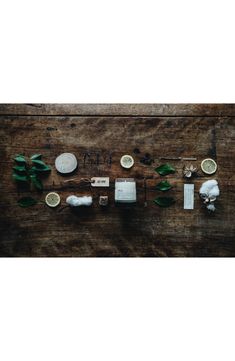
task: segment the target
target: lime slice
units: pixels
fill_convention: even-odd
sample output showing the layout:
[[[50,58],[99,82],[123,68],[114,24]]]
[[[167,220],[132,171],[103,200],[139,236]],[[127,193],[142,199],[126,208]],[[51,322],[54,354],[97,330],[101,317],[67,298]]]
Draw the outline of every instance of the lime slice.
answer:
[[[132,156],[128,155],[123,155],[121,158],[120,162],[122,167],[127,169],[131,168],[134,164],[134,160]]]
[[[51,192],[46,195],[45,200],[46,204],[50,207],[55,207],[59,205],[60,203],[60,198],[59,194],[55,193],[56,192]]]
[[[204,173],[210,175],[215,173],[217,169],[217,165],[215,161],[213,159],[209,158],[205,159],[201,162],[201,168]]]

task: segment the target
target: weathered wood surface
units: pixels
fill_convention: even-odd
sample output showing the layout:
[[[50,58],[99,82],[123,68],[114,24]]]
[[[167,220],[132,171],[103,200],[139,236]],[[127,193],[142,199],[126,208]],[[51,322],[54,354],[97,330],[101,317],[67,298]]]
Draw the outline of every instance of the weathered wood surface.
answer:
[[[44,104],[37,103],[39,104],[0,104],[0,115],[41,115],[45,116],[50,115],[69,116],[67,115],[78,116],[83,115],[90,116],[88,115],[95,116],[95,115],[102,116],[157,116],[187,116],[191,117],[196,116],[235,116],[235,104],[117,104]]]
[[[235,202],[235,177],[234,173],[235,161],[235,130],[234,105],[213,104],[209,105],[129,105],[77,105],[18,105],[0,105],[0,150],[1,154],[0,207],[0,256],[235,256],[235,224],[234,220]],[[51,209],[42,203],[27,209],[19,208],[16,203],[21,196],[31,194],[26,192],[19,192],[11,179],[13,156],[18,153],[23,153],[28,156],[38,152],[43,154],[45,161],[52,166],[52,173],[44,182],[45,188],[42,194],[34,193],[35,198],[43,201],[48,191],[59,191],[63,205],[68,194],[92,194],[95,198],[92,208],[80,209],[76,212],[66,208]],[[183,184],[187,182],[182,178],[182,167],[191,162],[171,161],[178,171],[174,174],[163,178],[154,172],[154,168],[164,162],[158,159],[163,156],[194,156],[199,159],[192,163],[200,168],[200,161],[209,156],[217,160],[218,170],[214,176],[208,178],[200,171],[197,178],[193,180],[195,187],[195,210],[183,210]],[[135,207],[117,207],[114,203],[114,180],[118,177],[134,177],[137,181],[138,202]],[[209,215],[202,205],[197,194],[201,183],[210,178],[218,179],[222,195],[217,202],[217,210],[215,214]],[[60,176],[54,168],[55,157],[63,152],[72,152],[78,157],[79,167],[72,176]],[[168,179],[175,187],[167,194],[175,197],[177,203],[169,208],[163,209],[153,204],[153,199],[160,194],[153,186],[162,179]],[[110,176],[111,186],[108,190],[76,185],[80,178],[94,176]],[[130,170],[122,170],[119,161],[122,154],[132,154],[135,159],[135,166]],[[99,207],[97,198],[99,194],[109,195],[110,205],[106,210]],[[138,159],[146,153],[151,153],[155,160],[152,166],[142,165]],[[145,209],[143,177],[153,177],[147,181],[147,193],[148,205]],[[132,150],[137,147],[141,150],[141,155],[134,155]],[[75,183],[65,183],[69,178],[76,178]],[[91,153],[86,158],[84,166],[84,154]]]

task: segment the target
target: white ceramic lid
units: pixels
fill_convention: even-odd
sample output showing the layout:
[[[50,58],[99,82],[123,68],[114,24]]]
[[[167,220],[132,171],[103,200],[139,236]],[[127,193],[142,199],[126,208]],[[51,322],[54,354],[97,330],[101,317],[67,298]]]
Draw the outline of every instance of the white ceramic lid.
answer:
[[[55,161],[55,166],[58,172],[65,174],[73,172],[76,169],[77,165],[77,160],[74,154],[70,153],[63,153],[57,157]]]

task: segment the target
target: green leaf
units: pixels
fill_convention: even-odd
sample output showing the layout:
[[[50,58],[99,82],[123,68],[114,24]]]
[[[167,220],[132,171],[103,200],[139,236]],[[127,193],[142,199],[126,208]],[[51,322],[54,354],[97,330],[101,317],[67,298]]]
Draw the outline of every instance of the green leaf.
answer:
[[[35,154],[31,156],[30,159],[33,160],[41,160],[42,156],[41,154]]]
[[[163,176],[166,175],[170,174],[175,173],[175,168],[169,164],[164,164],[156,168],[155,169],[156,172]]]
[[[23,208],[28,207],[34,205],[38,202],[37,201],[31,197],[24,197],[20,199],[19,198],[18,202],[17,202],[20,207],[25,207]]]
[[[39,168],[43,167],[42,168],[45,167],[46,165],[43,161],[36,159],[32,159],[32,163],[38,167],[41,167]]]
[[[31,167],[33,168],[30,168],[28,172],[30,176],[32,175],[36,175],[36,171],[35,173],[36,168],[35,167]]]
[[[30,176],[31,180],[33,184],[38,190],[42,190],[43,189],[43,185],[40,179],[39,180],[35,174],[31,175]]]
[[[40,168],[36,167],[32,167],[31,170],[34,172],[38,173],[47,172],[51,171],[51,168],[49,166],[45,165],[44,167]]]
[[[157,197],[154,201],[155,203],[161,207],[168,207],[174,204],[175,202],[174,198],[170,197]]]
[[[51,168],[44,163],[43,161],[39,160],[32,160],[32,161],[34,165],[34,167],[32,167],[33,170],[37,172],[47,172],[51,171]]]
[[[13,167],[13,171],[14,170],[17,172],[21,172],[19,173],[23,172],[26,172],[26,168],[25,165],[17,165]]]
[[[28,182],[28,179],[26,175],[20,175],[14,172],[12,175],[13,179],[18,182]]]
[[[16,162],[21,163],[26,163],[25,157],[21,155],[17,155],[14,159]]]
[[[171,189],[172,187],[172,185],[167,181],[162,181],[156,185],[156,189],[162,191],[167,191]]]

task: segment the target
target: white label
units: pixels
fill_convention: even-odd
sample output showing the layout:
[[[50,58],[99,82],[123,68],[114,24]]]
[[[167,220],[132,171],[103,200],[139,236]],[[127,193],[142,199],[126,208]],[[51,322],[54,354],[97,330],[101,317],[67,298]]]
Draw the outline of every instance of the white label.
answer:
[[[194,184],[184,184],[184,209],[194,209]]]
[[[109,187],[109,177],[95,177],[91,178],[91,186],[96,187]]]

